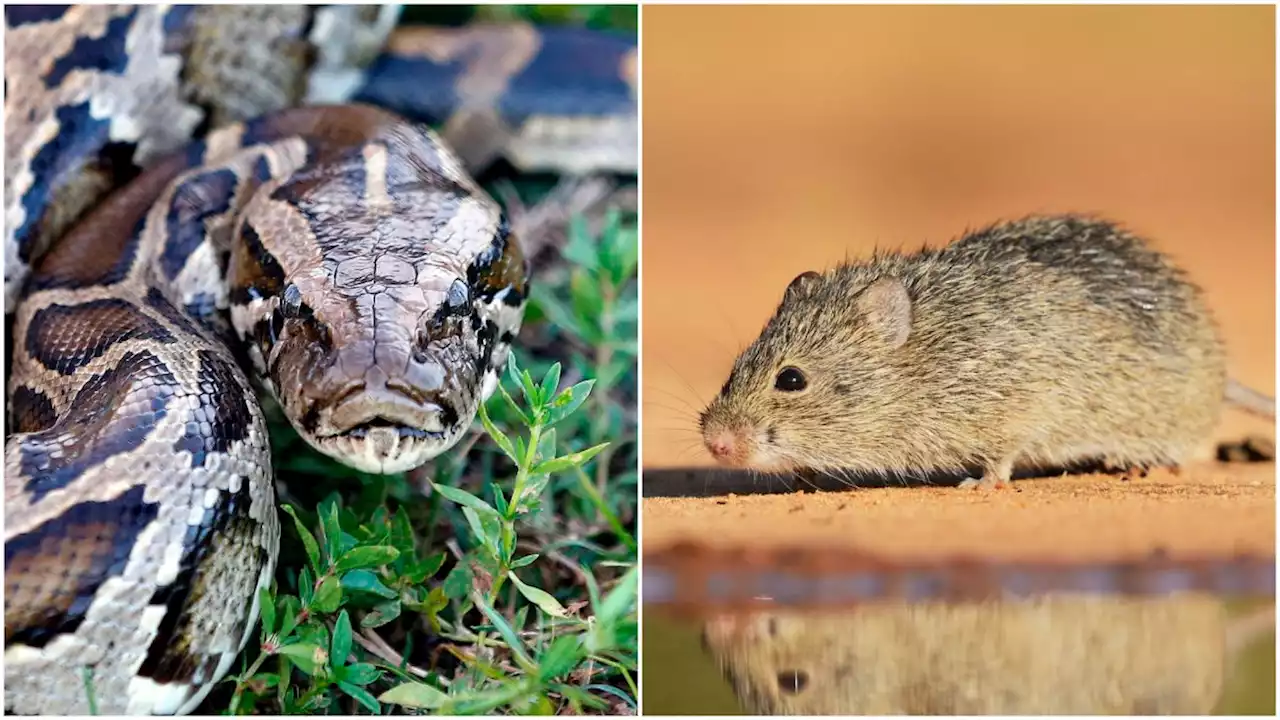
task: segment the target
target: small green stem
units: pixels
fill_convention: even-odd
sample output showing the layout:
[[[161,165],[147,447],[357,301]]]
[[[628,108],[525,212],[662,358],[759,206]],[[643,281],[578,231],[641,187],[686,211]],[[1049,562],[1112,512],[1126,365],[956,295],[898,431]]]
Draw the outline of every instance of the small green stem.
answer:
[[[537,448],[541,433],[541,427],[540,418],[536,418],[531,426],[529,440],[524,457],[520,464],[514,485],[511,502],[508,508],[508,515],[507,520],[513,521],[517,515],[520,507],[523,493],[536,458]]]
[[[82,675],[88,708],[88,715],[99,715],[98,710],[95,691],[93,681],[93,667],[85,665],[82,669]]]

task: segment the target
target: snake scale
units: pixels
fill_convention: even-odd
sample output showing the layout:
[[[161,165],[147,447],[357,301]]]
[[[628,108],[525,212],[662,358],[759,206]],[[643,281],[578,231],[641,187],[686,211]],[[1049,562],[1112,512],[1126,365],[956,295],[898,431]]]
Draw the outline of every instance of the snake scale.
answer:
[[[631,173],[637,162],[634,38],[598,32],[513,25],[396,30],[397,8],[338,6],[94,6],[6,6],[5,98],[5,311],[10,320],[5,465],[5,708],[19,714],[86,714],[85,670],[89,670],[102,714],[190,713],[227,672],[257,623],[257,591],[273,578],[279,533],[267,431],[255,388],[263,387],[310,445],[350,466],[372,472],[400,472],[453,447],[491,391],[522,322],[529,266],[502,210],[469,174],[502,157],[520,170]]]

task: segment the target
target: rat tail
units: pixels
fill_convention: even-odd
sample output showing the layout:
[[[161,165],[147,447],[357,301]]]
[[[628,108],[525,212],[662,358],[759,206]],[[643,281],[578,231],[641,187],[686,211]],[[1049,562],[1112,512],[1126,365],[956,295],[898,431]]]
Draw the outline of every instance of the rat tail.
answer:
[[[1274,398],[1252,389],[1229,377],[1224,396],[1228,403],[1248,412],[1273,420],[1275,419],[1275,402]]]

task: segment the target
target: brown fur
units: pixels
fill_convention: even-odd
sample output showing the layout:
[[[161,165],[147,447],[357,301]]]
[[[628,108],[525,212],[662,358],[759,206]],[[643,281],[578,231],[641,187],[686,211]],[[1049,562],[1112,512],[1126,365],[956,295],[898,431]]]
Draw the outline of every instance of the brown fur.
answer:
[[[766,715],[1009,715],[1208,714],[1219,700],[1234,650],[1225,639],[1233,628],[1218,597],[1190,593],[1160,598],[1136,598],[1061,594],[1007,602],[943,603],[871,603],[839,612],[778,612],[713,618],[704,629],[705,647],[730,680],[747,713]]]
[[[705,441],[726,464],[897,474],[982,468],[984,486],[1006,483],[1015,465],[1060,467],[1098,458],[1117,468],[1180,464],[1210,434],[1219,417],[1227,382],[1222,341],[1200,291],[1177,267],[1138,238],[1110,222],[1072,216],[1024,218],[971,233],[947,247],[910,254],[886,253],[821,274],[806,273],[796,278],[760,337],[737,358],[728,382],[700,418]],[[799,392],[775,390],[775,379],[785,366],[800,369],[809,384]]]

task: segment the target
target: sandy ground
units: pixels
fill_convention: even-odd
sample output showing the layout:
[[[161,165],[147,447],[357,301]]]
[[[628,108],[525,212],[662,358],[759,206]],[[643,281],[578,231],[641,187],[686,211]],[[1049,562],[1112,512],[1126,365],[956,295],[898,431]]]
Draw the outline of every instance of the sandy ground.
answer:
[[[977,492],[948,488],[884,488],[826,492],[793,492],[788,494],[645,498],[643,506],[643,535],[646,548],[655,549],[679,540],[693,540],[719,547],[750,546],[852,547],[896,557],[935,557],[939,555],[970,555],[1006,559],[1041,559],[1063,557],[1082,561],[1132,558],[1163,550],[1175,555],[1274,553],[1276,518],[1274,464],[1234,465],[1203,464],[1185,469],[1178,477],[1167,471],[1152,472],[1147,478],[1125,481],[1109,476],[1088,475],[1021,480],[1010,490]]]
[[[1087,211],[1121,220],[1173,256],[1203,288],[1225,335],[1231,374],[1263,392],[1275,392],[1275,124],[1274,7],[1030,7],[648,7],[644,10],[643,462],[646,469],[710,464],[696,432],[696,414],[722,385],[735,354],[755,337],[795,274],[868,254],[873,248],[943,244],[969,227],[1032,212]],[[1134,482],[1092,476],[1025,481],[1018,492],[965,496],[946,489],[890,489],[781,495],[645,499],[642,541],[650,548],[683,537],[718,543],[862,543],[890,552],[1113,555],[1162,548],[1202,552],[1275,551],[1275,466],[1224,466],[1208,463]],[[1274,424],[1229,412],[1216,436],[1222,440],[1248,433],[1274,434]]]

